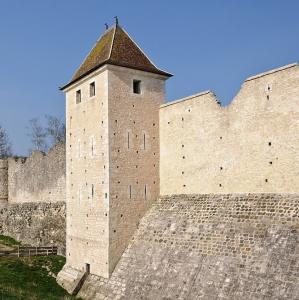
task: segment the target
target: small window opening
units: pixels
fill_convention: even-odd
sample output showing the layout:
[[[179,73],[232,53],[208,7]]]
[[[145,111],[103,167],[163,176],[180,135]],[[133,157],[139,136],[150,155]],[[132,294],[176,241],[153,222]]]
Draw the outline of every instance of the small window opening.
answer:
[[[144,133],[143,140],[143,145],[144,143],[143,147],[144,145],[144,151],[146,148],[146,137]]]
[[[272,161],[270,161],[269,164],[272,165]]]
[[[267,100],[271,99],[270,98],[269,94],[268,96],[267,94]]]
[[[265,179],[266,184],[268,181],[268,179]]]
[[[147,198],[147,186],[145,184],[144,191],[145,201]]]
[[[76,91],[76,104],[82,103],[81,102],[81,90],[77,90],[79,91]]]
[[[90,97],[96,96],[95,95],[95,82],[92,82],[90,85]]]
[[[91,188],[91,194],[93,200],[94,197],[94,186],[92,183]]]
[[[105,193],[105,197],[107,200],[107,193]]]
[[[271,146],[273,144],[270,142],[268,142],[268,145]]]
[[[141,94],[141,81],[139,80],[133,80],[133,92],[136,94]]]
[[[132,187],[130,184],[129,189],[129,197],[131,200],[132,196]]]
[[[129,150],[130,147],[130,134],[128,131],[127,138],[127,144]]]

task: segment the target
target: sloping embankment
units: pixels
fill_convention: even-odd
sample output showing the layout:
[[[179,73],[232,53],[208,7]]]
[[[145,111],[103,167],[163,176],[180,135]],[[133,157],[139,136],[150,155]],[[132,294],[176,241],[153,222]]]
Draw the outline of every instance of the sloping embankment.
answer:
[[[299,195],[279,194],[241,194],[239,195],[178,195],[162,198],[154,205],[142,220],[133,240],[116,267],[112,277],[108,280],[90,275],[78,295],[86,299],[188,299],[192,300],[197,299],[299,299]]]

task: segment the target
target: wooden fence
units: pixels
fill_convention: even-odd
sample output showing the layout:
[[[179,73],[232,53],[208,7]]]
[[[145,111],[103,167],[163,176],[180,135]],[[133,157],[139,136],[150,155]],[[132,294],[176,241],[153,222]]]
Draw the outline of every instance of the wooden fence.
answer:
[[[57,246],[33,247],[19,246],[15,249],[10,251],[1,251],[0,253],[0,257],[3,256],[8,256],[23,257],[40,256],[57,255]]]

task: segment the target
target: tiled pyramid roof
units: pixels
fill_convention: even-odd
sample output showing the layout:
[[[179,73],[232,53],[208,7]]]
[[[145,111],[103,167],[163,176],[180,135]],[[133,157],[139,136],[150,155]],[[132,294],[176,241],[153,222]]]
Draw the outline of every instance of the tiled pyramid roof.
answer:
[[[98,68],[106,64],[116,65],[158,74],[170,77],[172,75],[159,69],[153,64],[136,44],[122,28],[118,25],[114,25],[105,32],[99,40],[78,69],[73,76],[70,82],[60,89],[64,89]]]

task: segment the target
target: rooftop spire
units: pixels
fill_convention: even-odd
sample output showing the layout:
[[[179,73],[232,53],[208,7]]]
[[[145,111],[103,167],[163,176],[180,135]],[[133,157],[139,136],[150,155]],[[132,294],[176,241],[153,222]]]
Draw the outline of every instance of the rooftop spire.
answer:
[[[115,18],[115,23],[118,27],[119,24],[119,21],[117,16],[113,17]]]

